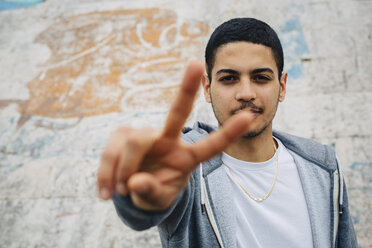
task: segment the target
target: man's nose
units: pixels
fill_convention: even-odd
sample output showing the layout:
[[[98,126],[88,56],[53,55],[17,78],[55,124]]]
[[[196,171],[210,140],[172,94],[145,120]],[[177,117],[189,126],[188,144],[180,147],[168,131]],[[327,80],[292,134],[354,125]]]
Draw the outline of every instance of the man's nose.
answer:
[[[255,88],[253,84],[249,78],[244,78],[240,80],[239,85],[237,88],[236,96],[236,100],[239,101],[251,101],[255,99],[256,97],[256,93]]]

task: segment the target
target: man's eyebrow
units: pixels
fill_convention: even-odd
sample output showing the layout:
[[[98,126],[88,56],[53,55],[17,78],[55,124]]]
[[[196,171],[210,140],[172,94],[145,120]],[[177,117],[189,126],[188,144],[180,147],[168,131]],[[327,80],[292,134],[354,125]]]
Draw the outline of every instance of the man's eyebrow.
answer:
[[[258,69],[254,69],[251,73],[252,74],[256,74],[264,72],[268,72],[272,74],[274,74],[274,71],[270,68],[256,68]]]
[[[238,71],[231,69],[221,69],[217,71],[216,74],[217,75],[224,73],[231,74],[239,75],[240,73]]]

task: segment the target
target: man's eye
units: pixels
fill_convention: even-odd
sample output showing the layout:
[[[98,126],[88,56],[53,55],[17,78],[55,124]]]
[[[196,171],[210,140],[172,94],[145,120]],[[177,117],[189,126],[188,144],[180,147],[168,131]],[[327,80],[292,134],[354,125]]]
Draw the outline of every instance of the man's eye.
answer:
[[[237,80],[236,79],[236,77],[234,76],[225,76],[223,77],[222,77],[218,80],[222,82],[228,82]]]
[[[255,75],[254,77],[253,75],[253,79],[254,81],[263,82],[269,81],[272,80],[268,77],[263,75]]]

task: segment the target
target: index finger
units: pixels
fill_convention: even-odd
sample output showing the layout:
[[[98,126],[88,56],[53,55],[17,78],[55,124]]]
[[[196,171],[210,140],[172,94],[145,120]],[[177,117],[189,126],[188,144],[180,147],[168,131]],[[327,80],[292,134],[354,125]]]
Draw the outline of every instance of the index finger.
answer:
[[[175,138],[178,137],[192,109],[193,104],[197,91],[199,87],[204,68],[203,64],[199,61],[194,61],[189,64],[187,68],[179,91],[174,102],[173,103],[168,114],[163,132],[163,136],[171,138]]]

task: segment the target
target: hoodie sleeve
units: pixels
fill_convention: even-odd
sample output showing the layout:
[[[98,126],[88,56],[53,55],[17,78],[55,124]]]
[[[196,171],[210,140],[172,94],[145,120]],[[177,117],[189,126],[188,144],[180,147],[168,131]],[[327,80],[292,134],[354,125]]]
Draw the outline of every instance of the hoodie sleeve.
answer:
[[[167,210],[163,211],[148,211],[142,210],[136,207],[129,196],[122,197],[116,193],[114,194],[113,201],[116,211],[121,220],[128,226],[133,229],[139,231],[148,229],[154,226],[162,225],[166,232],[172,233],[175,228],[171,226],[177,225],[182,217],[187,207],[192,196],[193,191],[189,182],[188,186],[180,194],[175,201]],[[167,220],[167,224],[164,224],[165,220]]]

